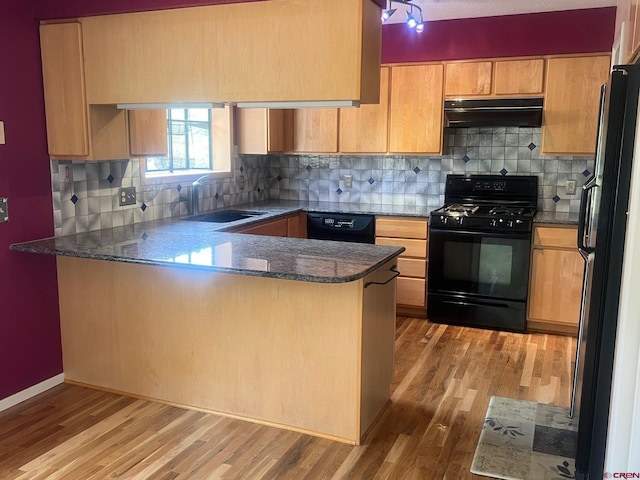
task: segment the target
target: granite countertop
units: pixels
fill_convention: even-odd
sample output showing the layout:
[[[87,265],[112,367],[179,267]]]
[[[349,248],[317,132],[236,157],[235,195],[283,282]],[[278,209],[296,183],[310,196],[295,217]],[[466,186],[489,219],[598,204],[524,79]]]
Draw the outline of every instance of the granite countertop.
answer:
[[[537,224],[545,223],[546,224],[558,224],[577,225],[579,215],[576,213],[545,212],[544,212],[538,212],[535,216],[533,222]]]
[[[404,251],[403,247],[380,246],[368,244],[326,241],[227,233],[223,231],[258,221],[274,218],[301,210],[299,206],[282,205],[251,205],[252,210],[263,209],[269,213],[250,219],[221,224],[173,219],[160,220],[67,236],[49,238],[11,245],[11,249],[16,251],[142,264],[206,269],[219,272],[325,283],[340,283],[354,281],[364,277]]]

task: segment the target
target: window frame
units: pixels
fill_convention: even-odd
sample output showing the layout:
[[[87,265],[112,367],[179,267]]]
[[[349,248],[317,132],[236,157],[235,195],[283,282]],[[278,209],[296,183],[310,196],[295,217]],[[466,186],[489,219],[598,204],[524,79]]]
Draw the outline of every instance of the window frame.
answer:
[[[192,181],[206,174],[210,179],[229,178],[235,177],[235,162],[236,156],[234,141],[234,107],[227,105],[223,108],[216,108],[210,109],[211,126],[210,134],[211,148],[210,152],[211,156],[212,169],[197,169],[166,171],[147,171],[145,157],[141,163],[141,179],[143,184],[161,184]]]

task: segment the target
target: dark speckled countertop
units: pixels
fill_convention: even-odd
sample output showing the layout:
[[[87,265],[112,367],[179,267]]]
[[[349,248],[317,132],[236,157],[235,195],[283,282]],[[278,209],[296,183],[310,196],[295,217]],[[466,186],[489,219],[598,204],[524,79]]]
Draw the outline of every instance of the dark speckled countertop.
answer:
[[[271,202],[246,206],[236,206],[231,209],[247,209],[265,211],[265,214],[249,219],[220,224],[205,222],[187,221],[183,219],[167,219],[60,237],[55,237],[11,245],[11,249],[16,251],[153,265],[190,267],[229,273],[326,283],[340,283],[353,281],[364,277],[401,253],[405,248],[364,244],[239,234],[225,232],[254,222],[277,218],[300,210],[319,211],[331,208],[324,205],[309,206],[294,202]]]
[[[534,218],[534,223],[539,224],[555,224],[578,225],[578,213],[545,212],[538,212]]]

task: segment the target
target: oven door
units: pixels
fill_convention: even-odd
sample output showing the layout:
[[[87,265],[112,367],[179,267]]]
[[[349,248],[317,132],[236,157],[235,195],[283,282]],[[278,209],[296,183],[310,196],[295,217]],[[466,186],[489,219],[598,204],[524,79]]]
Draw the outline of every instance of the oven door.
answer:
[[[531,237],[530,233],[505,233],[434,229],[430,230],[429,246],[428,299],[428,318],[433,321],[447,323],[522,331],[526,325],[526,303],[528,288]]]

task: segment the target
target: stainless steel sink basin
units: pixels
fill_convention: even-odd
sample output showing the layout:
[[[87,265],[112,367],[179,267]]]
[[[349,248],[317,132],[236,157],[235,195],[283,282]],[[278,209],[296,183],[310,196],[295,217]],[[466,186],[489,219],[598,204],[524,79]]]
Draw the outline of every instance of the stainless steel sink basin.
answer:
[[[243,210],[225,210],[223,211],[216,211],[185,218],[188,221],[194,221],[218,223],[226,223],[244,219],[262,215],[268,212],[249,211]]]

